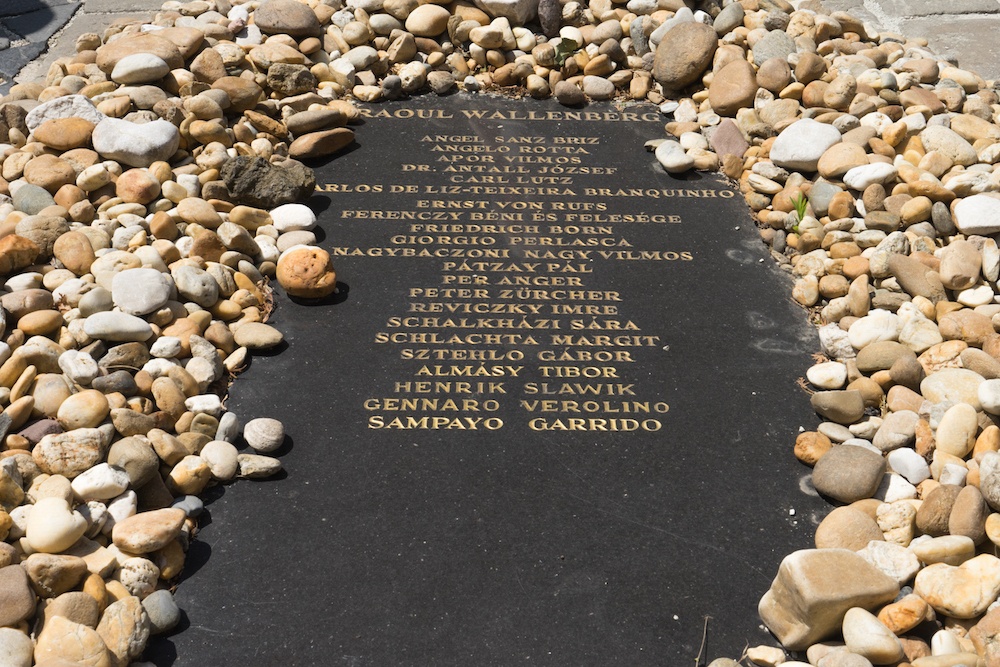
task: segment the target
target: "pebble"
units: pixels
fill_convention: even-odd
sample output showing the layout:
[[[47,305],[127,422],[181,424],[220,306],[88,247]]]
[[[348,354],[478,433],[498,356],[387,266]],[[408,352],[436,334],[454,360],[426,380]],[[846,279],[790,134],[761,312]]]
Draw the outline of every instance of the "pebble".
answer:
[[[843,636],[848,649],[852,652],[866,658],[874,664],[889,664],[897,662],[903,659],[904,655],[903,649],[895,635],[872,614],[863,608],[855,607],[848,610],[844,617],[842,629]]]
[[[243,430],[243,437],[247,444],[255,451],[267,454],[276,451],[284,444],[285,434],[284,425],[278,420],[270,418],[257,418],[247,422]]]
[[[122,84],[137,84],[150,83],[160,80],[170,72],[170,66],[161,58],[151,53],[134,53],[123,58],[116,63],[111,74],[112,81]]]
[[[771,148],[770,155],[772,163],[785,168],[810,172],[816,171],[818,163],[825,151],[841,140],[841,134],[836,128],[808,119],[802,119],[790,125],[780,133]]]
[[[866,448],[842,445],[834,447],[817,462],[813,470],[812,477],[813,484],[819,492],[841,502],[848,503],[872,497],[881,482],[886,466],[886,461],[882,456]]]
[[[142,606],[148,616],[151,635],[158,635],[168,633],[179,624],[181,616],[181,612],[170,590],[158,590],[143,598]]]
[[[0,567],[0,599],[3,603],[0,607],[0,621],[6,626],[13,626],[30,617],[34,614],[36,606],[36,597],[30,586],[29,580],[25,569],[18,564]]]
[[[985,612],[987,607],[995,600],[1000,590],[1000,559],[987,554],[982,554],[968,560],[957,566],[940,563],[929,565],[918,573],[915,580],[914,592],[926,601],[938,613],[961,619],[973,618]]]
[[[102,155],[133,167],[147,167],[155,162],[168,160],[176,151],[179,145],[180,135],[176,126],[162,119],[155,120],[141,125],[114,118],[105,118],[95,128],[92,137],[94,149]]]
[[[32,664],[34,645],[30,638],[24,633],[12,628],[5,627],[0,629],[0,663],[12,667],[30,667]]]

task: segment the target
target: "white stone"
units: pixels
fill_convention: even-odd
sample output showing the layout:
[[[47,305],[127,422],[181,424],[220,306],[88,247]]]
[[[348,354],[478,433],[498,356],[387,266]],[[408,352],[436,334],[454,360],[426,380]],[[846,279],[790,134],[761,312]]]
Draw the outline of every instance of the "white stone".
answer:
[[[855,349],[860,350],[873,343],[883,341],[895,341],[898,337],[901,327],[900,319],[896,314],[882,309],[875,309],[853,323],[848,330],[848,336],[851,344]]]
[[[921,566],[918,558],[910,549],[895,543],[884,541],[870,541],[868,546],[856,553],[882,572],[896,580],[901,585],[910,580],[919,570]]]
[[[226,481],[233,479],[238,471],[238,450],[230,443],[224,441],[214,440],[205,445],[198,455],[205,461],[214,477],[219,480]]]
[[[942,484],[957,486],[965,486],[969,470],[964,466],[953,463],[947,463],[942,468],[938,480]]]
[[[273,226],[281,233],[303,230],[311,230],[316,224],[316,216],[309,207],[302,204],[291,203],[282,205],[270,211]]]
[[[182,351],[182,343],[179,338],[171,336],[160,336],[153,344],[150,348],[150,353],[155,357],[167,359],[174,358],[180,355]]]
[[[883,476],[883,481],[873,497],[887,503],[892,503],[901,500],[915,499],[917,496],[917,491],[915,487],[902,476],[897,474],[888,473]]]
[[[917,484],[931,477],[930,468],[926,460],[913,449],[904,447],[889,452],[887,459],[892,470],[903,476],[912,484]]]
[[[837,362],[825,362],[810,367],[807,371],[807,378],[809,382],[821,389],[828,390],[835,390],[843,387],[847,379],[847,368],[843,363]]]
[[[111,80],[121,84],[140,84],[156,82],[166,76],[170,71],[170,67],[162,58],[150,53],[135,53],[126,56],[117,62],[111,74]]]
[[[924,378],[920,385],[920,392],[925,398],[933,403],[948,401],[955,403],[967,402],[977,410],[982,409],[978,397],[978,388],[985,379],[979,374],[967,369],[959,368],[944,368]]]
[[[259,418],[248,421],[244,428],[243,435],[248,445],[257,452],[270,453],[281,447],[284,441],[285,435],[283,423],[278,420],[270,418]]]
[[[136,514],[138,502],[136,492],[129,490],[107,503],[107,507],[108,519],[104,527],[104,532],[109,534],[115,523],[122,521]]]
[[[7,667],[31,667],[34,649],[34,645],[30,637],[25,633],[13,628],[0,628],[0,665]]]
[[[913,350],[917,355],[935,345],[944,341],[937,324],[933,321],[928,319],[918,312],[914,311],[911,317],[903,324],[898,337],[898,341]]]
[[[897,168],[890,164],[878,162],[870,164],[854,167],[847,171],[843,178],[844,183],[849,187],[860,192],[865,190],[869,186],[873,184],[880,184],[885,183],[896,176],[898,172]]]
[[[213,416],[218,416],[222,410],[222,406],[220,397],[214,394],[201,394],[190,397],[185,400],[185,405],[188,410],[196,414],[204,413]]]
[[[954,207],[954,213],[955,223],[958,230],[967,235],[989,235],[1000,231],[1000,198],[982,194],[977,194],[960,200]]]
[[[41,104],[30,111],[24,120],[30,132],[32,131],[44,122],[48,120],[77,117],[91,122],[97,125],[105,119],[105,115],[99,111],[91,100],[83,95],[66,95]]]
[[[123,312],[113,311],[94,313],[87,318],[84,327],[86,334],[92,338],[117,342],[144,341],[154,334],[148,322],[138,317]]]
[[[177,290],[180,297],[193,302],[204,308],[211,308],[219,300],[219,284],[209,273],[195,266],[185,266],[176,267],[172,273],[173,279]]]
[[[665,140],[659,144],[655,150],[654,155],[663,168],[669,173],[682,173],[691,169],[694,165],[694,160],[686,154],[683,148],[679,142],[672,140]]]
[[[72,480],[71,485],[75,493],[85,501],[96,500],[102,501],[117,497],[127,489],[129,484],[129,476],[123,469],[111,466],[106,463],[101,463],[80,474]]]
[[[962,653],[963,649],[958,637],[951,632],[943,629],[936,632],[931,639],[931,656],[938,656]]]
[[[848,333],[842,329],[835,323],[832,323],[822,326],[818,330],[821,346],[825,354],[832,359],[850,359],[856,356],[855,350],[851,344],[849,338]]]
[[[984,240],[982,251],[982,275],[986,280],[994,282],[1000,278],[1000,248],[992,237]]]
[[[779,134],[770,151],[771,161],[781,167],[809,172],[816,171],[818,161],[824,152],[833,145],[841,141],[841,133],[831,125],[820,123],[811,119],[802,119],[791,124]]]
[[[33,550],[44,553],[60,553],[74,544],[86,531],[88,527],[87,521],[79,514],[72,511],[68,503],[64,498],[55,496],[38,499],[27,516],[26,538],[29,545]]]
[[[131,315],[144,315],[155,311],[162,307],[173,297],[175,289],[173,281],[169,275],[154,269],[146,268],[135,268],[122,271],[116,274],[112,281],[112,296],[114,304],[121,310]]]
[[[96,125],[92,138],[93,148],[104,157],[135,167],[146,167],[157,161],[166,161],[177,151],[180,140],[178,128],[170,122],[160,119],[140,124],[114,118],[106,118]]]
[[[74,382],[88,387],[92,381],[101,373],[98,364],[89,354],[76,350],[68,350],[59,356],[58,363],[61,370]]]
[[[973,308],[992,303],[995,295],[993,289],[988,285],[981,285],[979,286],[970,288],[959,291],[956,295],[956,301],[968,307]]]

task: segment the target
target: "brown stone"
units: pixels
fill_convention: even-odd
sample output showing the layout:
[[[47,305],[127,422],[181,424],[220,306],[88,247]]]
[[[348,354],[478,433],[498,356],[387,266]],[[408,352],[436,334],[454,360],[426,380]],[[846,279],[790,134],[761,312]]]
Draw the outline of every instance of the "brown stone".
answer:
[[[12,234],[0,239],[0,274],[7,275],[15,271],[25,268],[33,263],[40,253],[40,249],[32,240]]]
[[[948,534],[950,516],[956,501],[962,488],[954,485],[940,485],[927,495],[917,512],[916,523],[918,529],[924,534],[934,536],[942,536]]]
[[[172,70],[184,68],[184,60],[178,48],[173,42],[154,33],[143,33],[137,35],[119,38],[104,45],[97,50],[96,64],[105,74],[110,75],[118,61],[127,56],[138,53],[150,53],[163,59]]]
[[[719,115],[734,117],[739,109],[751,107],[758,87],[755,72],[752,65],[745,60],[739,59],[728,63],[714,75],[709,91],[709,101],[714,111]]]
[[[666,34],[656,49],[654,62],[653,77],[667,89],[681,89],[695,82],[710,65],[718,44],[718,38],[713,28],[698,22],[685,22],[674,26]]]
[[[791,81],[792,74],[788,64],[784,58],[776,57],[767,60],[761,64],[756,74],[757,85],[773,93],[777,94],[786,87]]]
[[[336,128],[328,130],[306,134],[295,139],[289,147],[289,155],[296,159],[305,159],[321,157],[333,154],[349,146],[354,141],[354,132],[346,128]]]
[[[217,80],[212,84],[212,88],[225,91],[230,99],[231,104],[229,113],[242,113],[255,107],[263,92],[260,86],[250,80],[232,76],[226,76]]]
[[[798,460],[808,465],[812,466],[825,454],[831,449],[832,443],[826,435],[818,432],[802,432],[796,439],[794,450],[795,455]]]

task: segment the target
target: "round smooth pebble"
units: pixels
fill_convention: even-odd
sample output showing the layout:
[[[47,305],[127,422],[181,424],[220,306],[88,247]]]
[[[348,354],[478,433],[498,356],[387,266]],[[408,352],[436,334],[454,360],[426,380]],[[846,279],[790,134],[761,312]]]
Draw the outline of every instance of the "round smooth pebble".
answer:
[[[276,419],[264,417],[251,420],[244,426],[243,433],[244,439],[251,448],[257,452],[270,453],[280,448],[284,442],[285,434],[283,423]]]
[[[317,217],[308,206],[293,203],[279,206],[270,211],[273,226],[281,233],[293,231],[311,230],[316,225]]]

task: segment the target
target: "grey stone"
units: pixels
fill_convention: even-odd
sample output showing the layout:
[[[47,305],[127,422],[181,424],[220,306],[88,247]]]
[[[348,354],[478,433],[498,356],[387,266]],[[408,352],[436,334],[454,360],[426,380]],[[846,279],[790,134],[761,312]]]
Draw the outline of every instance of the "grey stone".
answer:
[[[54,205],[55,201],[51,194],[44,189],[38,186],[30,184],[23,184],[15,192],[13,198],[13,203],[16,210],[21,211],[29,215],[35,215],[45,208]]]
[[[819,459],[814,468],[812,475],[813,484],[820,493],[843,503],[849,503],[872,497],[878,488],[886,468],[886,461],[882,456],[864,447],[849,445],[840,445],[834,447]]]
[[[310,196],[315,188],[315,175],[311,169],[294,160],[287,160],[280,166],[272,164],[265,159],[257,157],[239,156],[226,161],[221,170],[221,176],[235,202],[264,209],[272,209],[284,204],[302,201]]]
[[[155,591],[142,600],[142,606],[149,618],[151,634],[156,635],[168,632],[180,622],[180,610],[170,590],[163,589]]]

